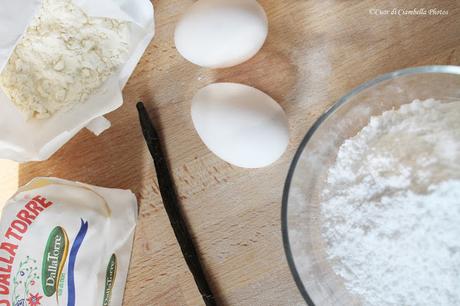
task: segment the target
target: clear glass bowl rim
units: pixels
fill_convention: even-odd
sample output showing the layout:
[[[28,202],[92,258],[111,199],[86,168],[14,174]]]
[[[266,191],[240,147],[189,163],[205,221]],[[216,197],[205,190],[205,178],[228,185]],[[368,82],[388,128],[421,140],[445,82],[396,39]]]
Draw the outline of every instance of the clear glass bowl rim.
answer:
[[[290,247],[288,229],[288,206],[289,192],[291,184],[298,161],[307,144],[316,131],[326,119],[330,117],[339,107],[348,102],[349,99],[359,93],[379,83],[399,77],[409,75],[417,74],[438,73],[453,74],[460,75],[460,66],[448,65],[432,65],[428,66],[423,66],[407,68],[388,73],[381,75],[358,86],[342,97],[320,116],[310,128],[302,140],[296,151],[289,168],[283,191],[281,213],[281,227],[284,250],[291,273],[298,288],[306,303],[310,306],[316,306],[306,290],[296,269],[293,256]]]

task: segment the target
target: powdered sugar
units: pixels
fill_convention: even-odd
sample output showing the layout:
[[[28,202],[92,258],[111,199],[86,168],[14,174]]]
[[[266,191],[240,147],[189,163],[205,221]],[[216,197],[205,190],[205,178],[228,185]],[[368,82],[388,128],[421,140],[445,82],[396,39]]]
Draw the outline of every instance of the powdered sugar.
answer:
[[[460,102],[441,103],[433,100],[416,101],[371,119],[368,125],[355,136],[344,142],[339,151],[336,162],[329,171],[321,209],[323,221],[322,233],[328,244],[327,252],[335,272],[343,278],[349,291],[359,296],[365,305],[460,305],[460,211]]]

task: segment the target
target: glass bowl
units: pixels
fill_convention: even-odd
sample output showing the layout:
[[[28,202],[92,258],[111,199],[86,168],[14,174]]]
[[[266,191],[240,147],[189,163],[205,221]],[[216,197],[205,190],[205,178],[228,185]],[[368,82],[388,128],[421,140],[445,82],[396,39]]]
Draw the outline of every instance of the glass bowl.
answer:
[[[431,98],[444,102],[460,99],[460,66],[425,66],[400,70],[380,76],[359,86],[343,97],[319,118],[306,134],[299,147],[290,166],[284,189],[282,208],[282,233],[286,257],[297,286],[308,305],[362,305],[360,296],[355,296],[347,291],[343,279],[334,273],[326,257],[325,242],[322,237],[320,229],[320,197],[329,168],[335,161],[338,150],[345,140],[355,135],[368,123],[371,116],[379,115],[386,111],[411,102],[415,99],[423,100]]]

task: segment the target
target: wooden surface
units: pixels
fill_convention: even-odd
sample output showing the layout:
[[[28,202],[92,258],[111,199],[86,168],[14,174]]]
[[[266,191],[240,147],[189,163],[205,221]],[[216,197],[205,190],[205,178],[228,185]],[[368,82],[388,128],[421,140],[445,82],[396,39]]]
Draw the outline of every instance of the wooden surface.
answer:
[[[109,115],[113,127],[98,138],[86,131],[81,132],[47,162],[22,164],[17,171],[2,164],[0,185],[17,180],[21,185],[37,176],[54,176],[109,187],[132,189],[140,201],[140,216],[125,295],[125,305],[201,305],[201,299],[181,255],[161,202],[152,163],[141,135],[135,108],[137,100],[143,100],[161,131],[184,210],[221,305],[302,305],[303,301],[292,279],[284,256],[280,226],[280,205],[284,181],[290,161],[299,142],[316,118],[339,98],[357,85],[380,74],[407,67],[432,64],[460,64],[460,4],[457,0],[443,1],[353,1],[259,0],[267,12],[270,24],[268,40],[259,54],[244,64],[224,70],[203,69],[185,61],[174,48],[173,39],[174,25],[180,15],[193,1],[189,0],[154,0],[157,22],[157,34],[124,90],[125,103],[123,107]],[[190,119],[190,101],[196,90],[213,81],[241,82],[265,91],[281,104],[290,119],[291,142],[287,151],[279,161],[269,167],[256,170],[239,169],[220,160],[208,151],[195,132]],[[448,16],[378,16],[369,14],[369,9],[390,9],[395,8],[435,8],[448,10]]]

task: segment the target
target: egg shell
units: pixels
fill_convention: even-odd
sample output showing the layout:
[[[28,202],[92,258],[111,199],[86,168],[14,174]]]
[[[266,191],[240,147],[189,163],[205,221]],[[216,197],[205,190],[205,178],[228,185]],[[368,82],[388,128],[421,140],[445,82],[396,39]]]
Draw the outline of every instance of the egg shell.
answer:
[[[254,56],[263,45],[268,33],[268,21],[264,10],[256,0],[200,0],[193,4],[182,17],[175,28],[175,44],[178,51],[185,59],[197,65],[210,68],[221,68],[233,66],[242,63]]]
[[[245,168],[258,168],[266,166],[279,159],[287,147],[289,140],[289,130],[287,118],[283,110],[276,101],[262,91],[246,85],[233,83],[214,83],[199,90],[193,98],[191,109],[192,120],[197,132],[204,143],[212,152],[225,161],[237,166]]]

